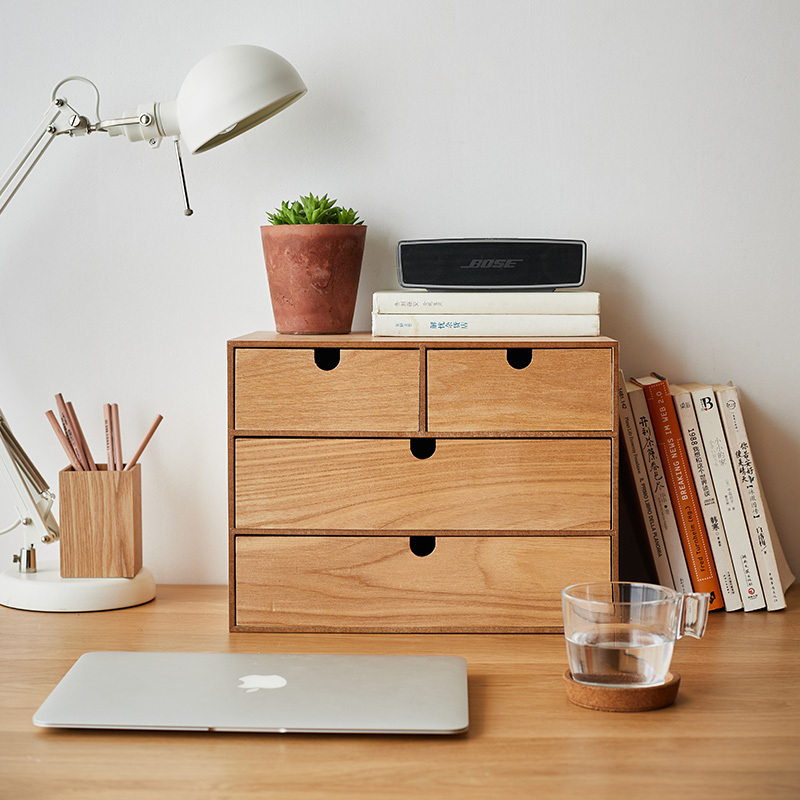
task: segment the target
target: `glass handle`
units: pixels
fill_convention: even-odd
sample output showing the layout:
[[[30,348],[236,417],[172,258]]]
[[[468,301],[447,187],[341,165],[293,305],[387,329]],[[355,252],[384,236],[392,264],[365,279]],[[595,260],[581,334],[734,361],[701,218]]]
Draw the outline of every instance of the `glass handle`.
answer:
[[[700,639],[704,634],[707,621],[710,602],[710,593],[692,593],[683,595],[682,600],[682,618],[677,638],[687,635]]]

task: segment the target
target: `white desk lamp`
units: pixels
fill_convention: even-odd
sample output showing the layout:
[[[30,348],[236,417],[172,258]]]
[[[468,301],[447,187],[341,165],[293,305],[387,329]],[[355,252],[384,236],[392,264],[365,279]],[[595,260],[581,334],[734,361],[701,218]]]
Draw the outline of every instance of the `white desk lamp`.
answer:
[[[68,77],[55,86],[51,96],[51,104],[36,130],[4,176],[0,185],[0,214],[57,135],[67,134],[72,137],[104,131],[112,136],[125,134],[130,141],[146,141],[150,147],[157,148],[165,137],[174,140],[183,179],[178,140],[182,137],[193,154],[206,151],[246,131],[276,114],[303,96],[308,90],[293,66],[278,54],[258,46],[236,45],[213,52],[193,67],[182,84],[176,100],[145,104],[121,118],[101,120],[99,110],[99,92],[94,83],[80,76]],[[91,86],[96,93],[95,122],[74,110],[58,91],[69,81],[81,81]],[[185,214],[191,215],[184,183]]]
[[[184,213],[191,216],[178,140],[182,137],[192,153],[201,153],[235,137],[280,112],[305,94],[307,88],[292,65],[275,52],[256,46],[238,45],[217,50],[204,58],[187,74],[176,100],[146,104],[118,119],[100,120],[98,87],[87,79],[76,75],[60,82],[52,91],[50,107],[35,131],[0,182],[0,215],[55,138],[64,134],[74,137],[103,132],[113,136],[125,134],[130,141],[145,141],[152,148],[157,148],[166,137],[174,140],[184,198]],[[19,519],[0,533],[7,533],[21,526],[24,534],[24,547],[13,559],[19,564],[0,573],[0,604],[21,609],[45,611],[91,611],[132,606],[151,600],[155,595],[155,583],[151,572],[144,567],[135,578],[61,578],[57,566],[37,566],[35,545],[37,541],[49,543],[59,540],[58,525],[51,511],[54,495],[20,446],[0,412],[0,473],[9,485]],[[95,121],[77,112],[58,91],[71,80],[89,84],[96,94]]]

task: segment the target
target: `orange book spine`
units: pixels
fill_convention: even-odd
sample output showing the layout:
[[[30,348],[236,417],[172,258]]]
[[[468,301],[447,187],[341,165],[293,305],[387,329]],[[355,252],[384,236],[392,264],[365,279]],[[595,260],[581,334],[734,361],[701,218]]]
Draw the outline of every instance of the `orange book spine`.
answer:
[[[710,542],[703,520],[699,501],[694,484],[678,418],[672,400],[668,383],[665,379],[642,383],[663,465],[671,499],[681,535],[681,539],[694,590],[698,592],[708,592],[711,596],[710,609],[724,609],[724,602],[721,587],[712,556]]]

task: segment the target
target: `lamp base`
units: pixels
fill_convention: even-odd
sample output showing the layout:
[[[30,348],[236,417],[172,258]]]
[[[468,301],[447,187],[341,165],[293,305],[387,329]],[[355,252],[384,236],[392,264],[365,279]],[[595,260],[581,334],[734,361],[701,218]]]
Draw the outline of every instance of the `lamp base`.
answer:
[[[22,610],[52,612],[77,612],[98,611],[124,608],[142,604],[154,599],[156,592],[154,577],[148,569],[143,567],[134,578],[61,578],[58,565],[45,564],[34,573],[20,573],[16,566],[0,572],[0,605]]]

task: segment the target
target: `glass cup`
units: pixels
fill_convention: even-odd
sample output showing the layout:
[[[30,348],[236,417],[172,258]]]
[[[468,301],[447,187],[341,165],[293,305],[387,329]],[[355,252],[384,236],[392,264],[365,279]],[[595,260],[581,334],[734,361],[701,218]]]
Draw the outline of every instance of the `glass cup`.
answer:
[[[683,594],[661,586],[642,583],[604,582],[571,585],[562,591],[562,606],[569,667],[575,681],[586,684],[616,687],[647,686],[664,684],[668,673],[675,641],[686,634],[699,639],[704,634],[711,595],[702,593]]]

